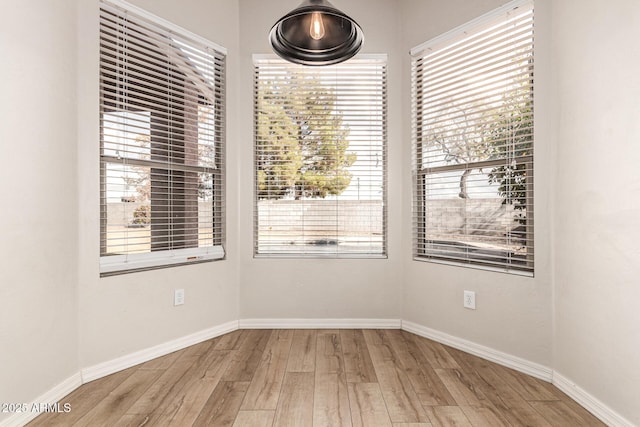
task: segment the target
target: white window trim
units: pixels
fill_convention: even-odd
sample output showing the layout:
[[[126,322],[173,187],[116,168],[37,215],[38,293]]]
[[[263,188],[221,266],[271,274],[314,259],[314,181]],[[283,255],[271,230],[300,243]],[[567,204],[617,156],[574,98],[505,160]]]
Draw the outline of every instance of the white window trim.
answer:
[[[414,47],[410,51],[410,55],[414,56],[424,52],[432,51],[437,49],[444,44],[448,44],[457,39],[464,39],[467,35],[466,29],[472,28],[477,31],[483,28],[488,28],[494,25],[499,21],[503,20],[505,14],[512,10],[526,6],[533,6],[534,0],[514,0],[500,7],[489,12],[433,38]]]
[[[101,277],[130,272],[147,270],[172,266],[194,264],[202,262],[226,259],[226,254],[223,240],[223,244],[197,248],[186,248],[144,253],[135,253],[120,255],[100,255],[99,270]],[[108,0],[109,5],[118,7],[135,14],[176,34],[186,37],[210,47],[222,55],[227,56],[227,49],[220,45],[153,14],[128,2],[121,0]],[[226,215],[223,210],[221,220],[224,225]],[[222,150],[226,149],[224,140]]]
[[[107,275],[120,272],[128,272],[184,264],[189,264],[208,261],[224,259],[225,255],[224,248],[220,245],[200,248],[189,248],[145,253],[107,256],[100,257],[100,274]]]
[[[412,48],[409,52],[412,58],[427,54],[440,48],[444,45],[450,45],[467,37],[469,29],[480,32],[497,24],[511,11],[523,7],[534,8],[534,0],[513,0],[476,18],[422,43]],[[415,253],[415,242],[417,238],[417,231],[414,227],[412,234],[414,245],[412,259],[415,261],[488,271],[533,278],[535,274],[535,267],[530,271],[471,263],[464,263],[451,260],[425,257]],[[414,77],[412,72],[411,82],[412,102],[412,144],[413,170],[412,189],[413,195],[412,210],[416,209],[415,201],[418,184],[416,177],[415,141],[417,140],[414,127],[416,95],[414,85]],[[415,220],[420,216],[416,212],[412,212],[412,221],[415,228]],[[535,241],[535,236],[531,236],[531,240]],[[533,162],[535,154],[530,158]]]
[[[279,63],[282,61],[282,58],[274,54],[252,54],[252,63],[254,64],[257,62],[266,62],[273,61]],[[353,59],[362,60],[386,62],[388,61],[388,54],[375,54],[359,54]]]
[[[383,200],[383,227],[384,231],[383,248],[383,253],[378,254],[370,253],[261,253],[257,252],[257,242],[255,236],[255,227],[257,227],[257,220],[254,220],[253,258],[258,259],[340,259],[348,260],[351,259],[388,259],[388,243],[389,239],[388,216],[388,197],[387,193],[388,189],[388,130],[385,129],[384,149],[387,154],[386,167],[384,171],[385,194]],[[374,53],[364,54],[360,53],[353,59],[363,60],[381,63],[388,67],[388,54],[382,53]],[[252,54],[252,63],[254,67],[256,63],[268,63],[271,61],[279,63],[283,60],[275,54]],[[257,192],[256,181],[254,178],[252,193],[255,198]],[[388,123],[388,113],[386,113],[384,122]],[[385,82],[385,86],[388,91],[388,77]],[[252,152],[255,154],[255,140]],[[387,107],[385,107],[385,112],[387,111]]]
[[[128,2],[121,0],[109,0],[109,3],[120,7],[138,15],[166,28],[176,33],[212,47],[217,51],[227,56],[227,49],[201,36],[187,30],[175,24],[149,12]]]

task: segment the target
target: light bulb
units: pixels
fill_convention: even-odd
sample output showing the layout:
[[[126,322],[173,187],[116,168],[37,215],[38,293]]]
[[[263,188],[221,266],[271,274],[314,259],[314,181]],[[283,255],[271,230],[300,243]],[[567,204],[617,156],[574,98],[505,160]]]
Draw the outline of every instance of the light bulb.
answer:
[[[322,39],[325,35],[325,31],[321,12],[313,12],[311,19],[310,31],[310,35],[314,40],[318,40]]]

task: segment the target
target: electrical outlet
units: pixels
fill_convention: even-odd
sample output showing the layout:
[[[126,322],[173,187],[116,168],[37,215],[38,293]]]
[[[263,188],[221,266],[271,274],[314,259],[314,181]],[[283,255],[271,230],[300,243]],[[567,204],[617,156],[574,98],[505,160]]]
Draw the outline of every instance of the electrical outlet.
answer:
[[[465,290],[464,293],[464,299],[463,304],[465,308],[467,308],[475,310],[476,308],[476,303],[475,292],[473,291],[469,291]]]
[[[184,289],[176,289],[174,292],[174,306],[183,305],[185,301],[185,293]]]

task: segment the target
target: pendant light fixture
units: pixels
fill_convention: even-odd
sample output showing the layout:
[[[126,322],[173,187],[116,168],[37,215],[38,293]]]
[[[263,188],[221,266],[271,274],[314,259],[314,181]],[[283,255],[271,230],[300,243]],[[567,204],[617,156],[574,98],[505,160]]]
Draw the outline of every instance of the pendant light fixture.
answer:
[[[356,55],[361,48],[364,40],[362,29],[354,20],[325,0],[305,0],[296,8],[280,19],[272,28],[270,32],[270,43],[276,54],[288,61],[304,65],[317,66],[330,65],[342,62]]]

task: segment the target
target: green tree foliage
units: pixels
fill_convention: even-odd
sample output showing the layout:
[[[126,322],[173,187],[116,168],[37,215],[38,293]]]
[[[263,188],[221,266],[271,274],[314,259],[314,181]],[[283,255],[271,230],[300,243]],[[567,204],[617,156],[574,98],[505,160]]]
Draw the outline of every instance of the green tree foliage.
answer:
[[[349,186],[352,176],[348,169],[356,160],[356,154],[348,152],[349,143],[347,139],[350,132],[337,108],[337,97],[334,90],[315,77],[290,74],[285,77],[271,80],[260,80],[258,87],[258,96],[256,109],[257,119],[256,152],[258,197],[262,199],[279,199],[289,196],[299,199],[303,197],[323,198],[329,195],[339,195]]]
[[[149,205],[141,205],[134,210],[133,215],[133,219],[132,224],[139,225],[146,225],[150,224],[151,220],[151,209]]]
[[[502,199],[502,204],[511,204],[516,212],[515,221],[522,225],[526,225],[527,193],[527,182],[528,162],[520,160],[533,154],[533,103],[530,89],[524,86],[517,89],[517,93],[519,102],[511,104],[509,108],[503,109],[496,113],[495,124],[488,128],[485,138],[492,148],[491,158],[502,159],[512,159],[512,163],[494,167],[488,175],[489,183],[499,183],[498,192]]]

